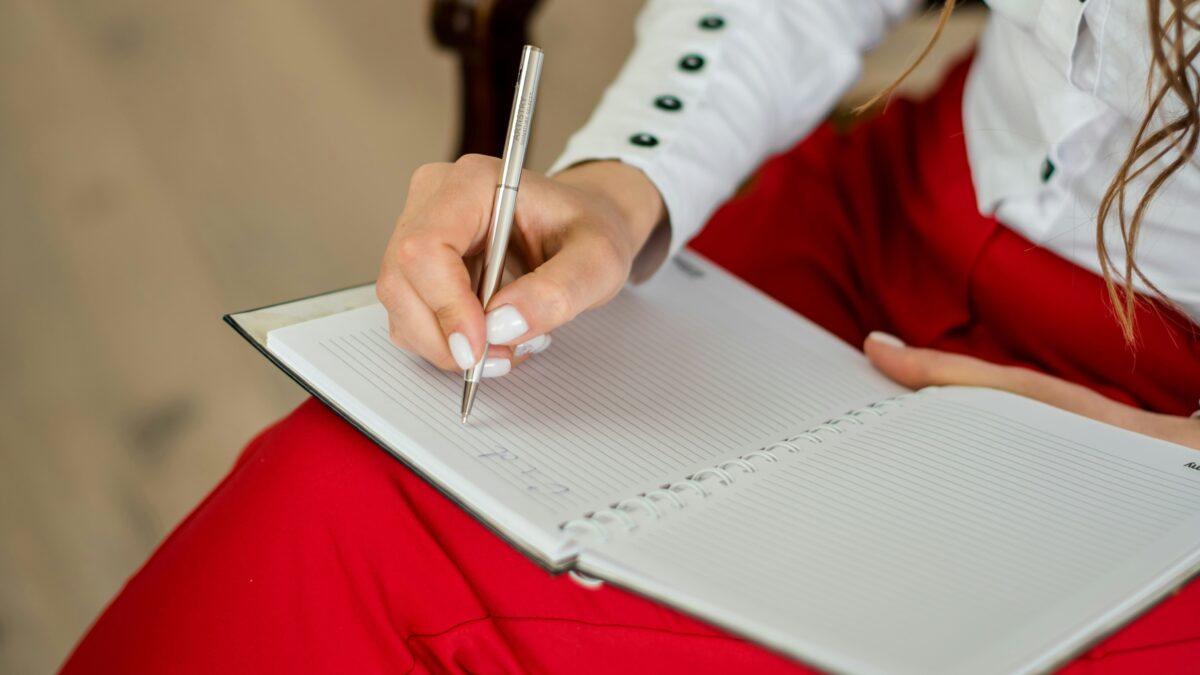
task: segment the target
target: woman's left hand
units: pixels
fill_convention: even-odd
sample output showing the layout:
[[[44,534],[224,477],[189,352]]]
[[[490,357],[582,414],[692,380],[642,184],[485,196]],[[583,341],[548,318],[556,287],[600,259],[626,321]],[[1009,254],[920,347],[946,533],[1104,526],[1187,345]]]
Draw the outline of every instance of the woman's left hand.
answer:
[[[1200,419],[1154,413],[1114,401],[1082,386],[1048,375],[1024,368],[998,365],[972,357],[935,350],[909,347],[890,334],[874,332],[864,342],[864,352],[877,369],[900,384],[913,389],[934,385],[961,385],[994,388],[1043,402],[1056,407],[1136,432],[1200,450]]]

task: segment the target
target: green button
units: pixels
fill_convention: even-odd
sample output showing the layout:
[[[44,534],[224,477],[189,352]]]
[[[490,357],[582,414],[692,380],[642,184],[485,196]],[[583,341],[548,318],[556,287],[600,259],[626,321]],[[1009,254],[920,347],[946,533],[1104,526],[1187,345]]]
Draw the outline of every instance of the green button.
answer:
[[[659,142],[655,136],[645,133],[638,133],[631,136],[629,140],[632,144],[644,147],[655,147]]]
[[[705,61],[703,57],[697,54],[687,54],[679,61],[679,66],[682,70],[694,72],[694,71],[698,71],[704,67]]]
[[[654,102],[656,107],[663,110],[673,112],[682,109],[683,105],[680,99],[674,96],[668,95],[664,95],[656,98]]]

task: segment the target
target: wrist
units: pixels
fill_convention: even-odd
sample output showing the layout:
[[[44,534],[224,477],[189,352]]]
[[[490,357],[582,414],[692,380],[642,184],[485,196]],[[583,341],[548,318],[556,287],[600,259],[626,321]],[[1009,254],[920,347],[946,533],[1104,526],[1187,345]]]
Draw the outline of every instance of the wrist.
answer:
[[[574,165],[553,176],[557,180],[605,200],[620,214],[628,231],[634,254],[641,250],[655,228],[666,219],[666,211],[664,202],[657,188],[641,170],[617,160],[597,160]]]

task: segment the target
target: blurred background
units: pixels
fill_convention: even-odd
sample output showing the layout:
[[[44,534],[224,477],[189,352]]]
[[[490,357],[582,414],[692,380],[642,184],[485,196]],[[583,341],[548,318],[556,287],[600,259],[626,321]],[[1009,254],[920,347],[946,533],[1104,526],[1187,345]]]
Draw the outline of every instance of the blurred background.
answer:
[[[421,163],[451,159],[459,146],[460,77],[456,53],[437,47],[431,27],[432,0],[259,0],[233,3],[186,0],[0,0],[0,615],[0,673],[46,673],[56,669],[89,623],[178,521],[213,487],[250,436],[301,402],[303,393],[222,323],[222,314],[372,280],[412,171]],[[543,0],[530,23],[532,39],[548,53],[528,167],[544,170],[588,114],[632,45],[632,21],[642,0]],[[900,28],[875,53],[844,106],[865,99],[893,77],[926,42],[933,26],[928,14]],[[984,16],[980,7],[959,10],[931,63],[906,88],[919,95],[971,44]]]

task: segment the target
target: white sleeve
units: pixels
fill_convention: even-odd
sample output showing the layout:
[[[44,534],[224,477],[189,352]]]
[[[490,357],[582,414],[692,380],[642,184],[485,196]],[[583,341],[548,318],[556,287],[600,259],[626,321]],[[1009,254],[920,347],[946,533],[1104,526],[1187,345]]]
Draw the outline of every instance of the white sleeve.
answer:
[[[635,262],[633,278],[639,280],[650,276],[667,256],[681,248],[748,175],[771,154],[787,148],[809,133],[827,114],[860,73],[863,53],[881,39],[889,26],[912,8],[913,0],[650,0],[637,19],[635,49],[585,126],[572,137],[550,174],[587,160],[616,159],[641,169],[662,193],[670,223],[655,233]]]

